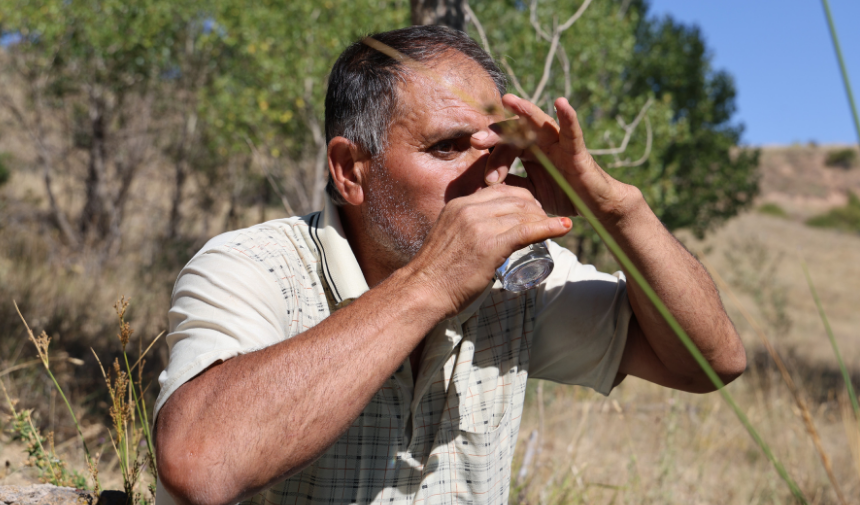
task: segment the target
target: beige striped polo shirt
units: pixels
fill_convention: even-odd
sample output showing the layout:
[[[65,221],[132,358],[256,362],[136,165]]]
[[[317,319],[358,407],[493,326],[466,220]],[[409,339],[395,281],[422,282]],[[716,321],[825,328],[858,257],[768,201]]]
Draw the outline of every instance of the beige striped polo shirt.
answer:
[[[631,311],[622,274],[609,275],[579,263],[572,253],[550,241],[555,267],[550,277],[537,288],[520,294],[501,290],[499,283],[489,286],[477,301],[457,316],[441,322],[427,335],[419,375],[415,380],[408,360],[389,378],[346,432],[317,460],[302,471],[244,502],[259,505],[337,504],[507,504],[512,460],[522,413],[527,377],[588,386],[606,395],[611,390],[623,351]],[[215,237],[182,269],[175,284],[169,318],[169,364],[159,377],[161,387],[155,414],[176,389],[214,363],[269,346],[307,330],[369,289],[346,238],[335,206],[328,200],[324,210],[309,215],[272,221]],[[169,505],[173,500],[159,486],[157,505]]]

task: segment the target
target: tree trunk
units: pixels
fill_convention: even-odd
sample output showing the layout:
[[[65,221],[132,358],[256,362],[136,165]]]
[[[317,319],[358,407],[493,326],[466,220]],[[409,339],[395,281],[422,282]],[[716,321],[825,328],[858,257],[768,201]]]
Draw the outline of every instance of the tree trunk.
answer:
[[[80,219],[79,227],[83,236],[90,235],[100,241],[108,235],[110,226],[110,212],[106,184],[106,136],[104,108],[100,102],[102,97],[91,98],[90,110],[91,142],[89,152],[87,175],[85,182],[86,194],[85,204]]]
[[[183,130],[183,136],[178,148],[177,159],[175,163],[175,181],[174,192],[171,203],[171,208],[167,233],[167,238],[172,239],[178,237],[178,229],[182,218],[181,213],[181,209],[183,189],[190,171],[189,160],[189,152],[196,139],[196,129],[198,117],[193,108],[195,104],[189,106],[190,113],[188,113]]]
[[[461,31],[465,31],[465,11],[464,6],[467,0],[411,0],[411,20],[413,25],[444,25]]]

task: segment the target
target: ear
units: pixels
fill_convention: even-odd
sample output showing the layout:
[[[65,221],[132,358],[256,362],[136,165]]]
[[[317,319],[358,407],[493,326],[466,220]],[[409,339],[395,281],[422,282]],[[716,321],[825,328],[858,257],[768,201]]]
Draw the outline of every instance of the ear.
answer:
[[[335,185],[339,192],[350,205],[361,205],[364,201],[364,197],[362,185],[365,176],[370,166],[370,157],[364,153],[358,146],[346,138],[338,136],[331,139],[328,146],[328,162],[330,174]]]

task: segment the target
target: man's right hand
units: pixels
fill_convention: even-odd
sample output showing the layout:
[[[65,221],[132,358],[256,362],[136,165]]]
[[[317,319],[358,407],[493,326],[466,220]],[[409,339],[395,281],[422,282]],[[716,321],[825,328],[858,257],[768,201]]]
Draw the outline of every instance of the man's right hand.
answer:
[[[487,286],[493,278],[495,270],[515,251],[534,243],[566,234],[573,225],[568,217],[548,217],[532,194],[526,189],[500,184],[484,188],[471,195],[451,200],[444,208],[417,255],[404,269],[425,284],[428,290],[433,291],[446,317],[451,317],[467,307]]]

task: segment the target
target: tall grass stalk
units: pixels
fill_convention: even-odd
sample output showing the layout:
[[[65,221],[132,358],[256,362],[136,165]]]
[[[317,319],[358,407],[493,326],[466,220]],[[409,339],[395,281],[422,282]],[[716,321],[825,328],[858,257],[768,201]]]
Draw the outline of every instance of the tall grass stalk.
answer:
[[[819,297],[810,276],[806,262],[801,259],[802,268],[806,278],[809,287],[821,318],[835,355],[845,382],[854,412],[856,418],[860,421],[860,407],[857,396],[853,387],[850,375],[845,365],[837,342]]]
[[[123,296],[114,306],[119,322],[120,331],[118,335],[122,348],[124,362],[130,383],[129,385],[130,395],[138,415],[147,445],[148,456],[151,463],[149,467],[153,477],[157,479],[157,468],[154,447],[144,397],[144,389],[142,383],[142,372],[145,352],[141,354],[136,366],[140,363],[137,386],[140,391],[135,388],[133,370],[129,363],[126,347],[133,332],[128,322],[124,319],[129,303]],[[147,348],[147,352],[161,335],[160,333]]]
[[[788,486],[795,498],[802,504],[808,503],[802,492],[781,463],[772,452],[769,446],[757,432],[745,414],[736,403],[722,381],[696,346],[637,268],[616,242],[543,152],[533,144],[529,149],[560,187],[575,206],[580,215],[591,225],[618,260],[670,326],[714,385],[756,443]]]
[[[731,288],[705,258],[704,254],[699,254],[700,260],[708,270],[722,291],[726,292],[731,298],[733,303],[760,338],[766,350],[776,365],[793,398],[801,413],[806,428],[819,455],[820,460],[841,504],[847,505],[847,501],[835,476],[830,459],[823,447],[819,433],[814,423],[813,418],[800,389],[796,384],[779,354],[773,346],[763,329],[747,310],[737,297]]]
[[[858,114],[846,66],[844,60],[839,42],[836,28],[831,11],[828,0],[822,0],[823,5],[828,23],[829,29],[840,68],[841,73],[846,92],[853,117],[856,133],[858,137],[858,142],[860,142],[860,117]]]
[[[33,333],[17,305],[14,301],[13,303],[28,333],[29,338],[35,346],[40,359],[47,373],[51,379],[64,402],[70,414],[75,426],[85,454],[86,463],[91,473],[96,489],[101,488],[97,473],[93,471],[95,463],[93,458],[89,450],[79,422],[70,403],[49,366],[49,359],[48,348],[50,341],[50,337],[43,331],[38,338]]]

